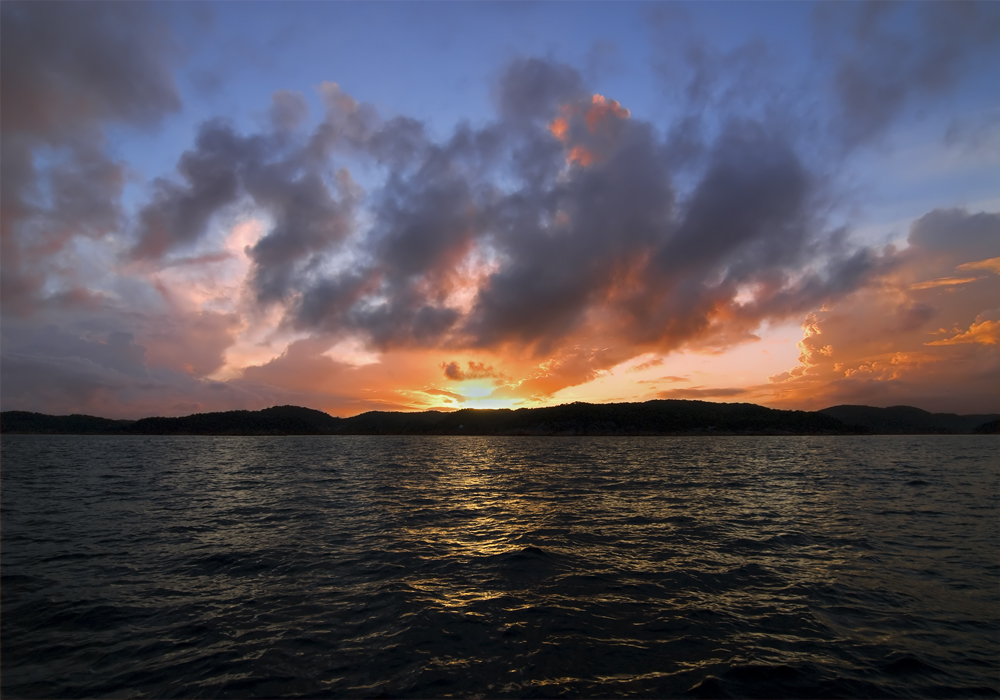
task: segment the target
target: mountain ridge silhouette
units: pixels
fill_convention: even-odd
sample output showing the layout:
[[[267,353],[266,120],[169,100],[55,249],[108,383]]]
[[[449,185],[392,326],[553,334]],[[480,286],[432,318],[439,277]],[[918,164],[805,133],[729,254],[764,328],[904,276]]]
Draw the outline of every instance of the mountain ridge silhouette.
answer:
[[[0,412],[0,434],[188,435],[681,435],[784,434],[800,435],[849,434],[952,434],[991,433],[998,414],[936,414],[906,405],[883,408],[847,405],[834,406],[814,412],[772,409],[749,403],[719,403],[691,400],[672,399],[632,403],[593,404],[581,402],[538,408],[504,409],[461,409],[456,411],[390,412],[372,411],[342,419],[314,409],[285,405],[255,411],[243,410],[201,413],[180,417],[151,417],[134,420],[117,420],[79,414],[61,416],[21,411]]]

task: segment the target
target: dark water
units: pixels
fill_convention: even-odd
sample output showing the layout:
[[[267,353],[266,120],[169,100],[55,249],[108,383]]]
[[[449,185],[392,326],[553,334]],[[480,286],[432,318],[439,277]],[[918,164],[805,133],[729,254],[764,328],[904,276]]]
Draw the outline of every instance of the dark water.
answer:
[[[468,696],[923,697],[997,696],[1000,686],[1000,450],[997,437],[499,438],[451,437],[4,437],[2,443],[2,687],[3,697],[413,697]]]

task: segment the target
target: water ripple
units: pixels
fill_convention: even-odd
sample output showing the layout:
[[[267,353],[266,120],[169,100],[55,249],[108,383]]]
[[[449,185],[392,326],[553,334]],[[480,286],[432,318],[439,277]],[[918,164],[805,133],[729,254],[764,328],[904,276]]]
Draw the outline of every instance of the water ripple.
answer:
[[[135,437],[3,436],[1,691],[5,697],[650,697],[997,697],[1000,693],[1000,518],[1000,478],[996,437],[498,438],[458,437]]]

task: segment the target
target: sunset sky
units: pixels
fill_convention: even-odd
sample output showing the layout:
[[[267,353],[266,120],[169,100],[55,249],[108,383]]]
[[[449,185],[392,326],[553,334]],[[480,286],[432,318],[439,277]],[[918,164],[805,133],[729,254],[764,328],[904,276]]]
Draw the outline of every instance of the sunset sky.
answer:
[[[365,411],[513,407],[673,398],[747,402],[808,410],[849,403],[967,413],[1000,410],[1000,3],[372,3],[5,3],[1,3],[0,151],[2,155],[1,408],[130,418],[294,404],[345,416]]]

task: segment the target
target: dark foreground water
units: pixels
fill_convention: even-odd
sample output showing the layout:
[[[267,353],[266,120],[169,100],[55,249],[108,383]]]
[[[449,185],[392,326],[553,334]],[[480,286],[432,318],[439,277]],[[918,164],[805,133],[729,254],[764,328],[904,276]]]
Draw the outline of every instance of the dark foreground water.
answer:
[[[76,437],[4,436],[2,444],[2,695],[6,697],[425,697],[458,696],[932,697],[997,696],[1000,686],[1000,444],[995,436],[943,437],[513,438],[440,437]]]

